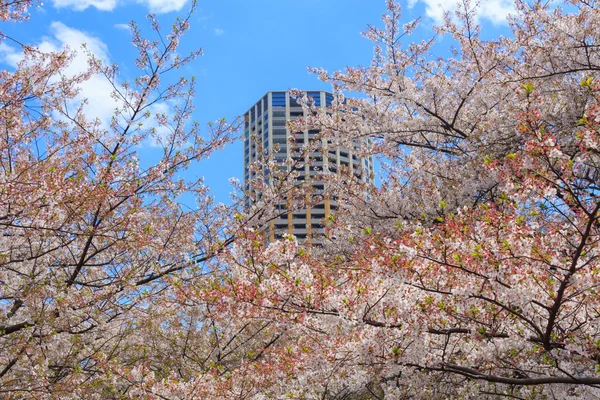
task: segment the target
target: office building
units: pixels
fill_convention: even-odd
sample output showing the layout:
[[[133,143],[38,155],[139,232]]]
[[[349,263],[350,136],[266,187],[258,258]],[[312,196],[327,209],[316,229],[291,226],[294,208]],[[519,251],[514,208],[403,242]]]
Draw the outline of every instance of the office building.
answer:
[[[326,165],[328,173],[341,173],[352,174],[357,178],[367,182],[372,179],[373,171],[372,157],[364,158],[358,157],[354,152],[360,148],[360,143],[354,142],[354,149],[327,148],[325,151],[321,143],[316,143],[314,151],[308,154],[301,151],[305,145],[318,139],[319,131],[315,129],[292,133],[287,127],[287,122],[303,116],[303,109],[288,91],[273,91],[267,93],[244,114],[244,177],[246,191],[252,190],[248,184],[256,175],[249,166],[261,157],[272,157],[283,168],[295,168],[298,172],[297,182],[308,181],[313,189],[307,195],[318,195],[323,193],[325,183],[317,177]],[[285,233],[294,234],[299,240],[320,243],[324,237],[324,225],[328,218],[337,208],[336,198],[323,197],[319,203],[297,209],[291,199],[284,199],[276,206],[280,215],[269,223],[267,236],[270,241],[280,237]],[[311,91],[306,94],[313,99],[315,107],[326,108],[331,106],[333,94],[322,91]],[[250,207],[251,201],[248,195],[246,205]]]

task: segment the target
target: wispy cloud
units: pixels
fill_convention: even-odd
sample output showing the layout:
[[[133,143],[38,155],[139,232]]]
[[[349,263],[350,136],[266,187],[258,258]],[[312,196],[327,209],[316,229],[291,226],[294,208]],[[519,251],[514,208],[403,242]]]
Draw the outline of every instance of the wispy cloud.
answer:
[[[186,4],[187,0],[138,0],[138,4],[143,4],[147,6],[151,12],[160,14],[165,13],[181,10],[185,4]]]
[[[83,31],[72,28],[61,22],[53,22],[50,26],[50,34],[42,39],[37,47],[42,52],[46,53],[55,52],[68,48],[74,55],[69,65],[61,72],[65,77],[75,76],[88,70],[89,66],[88,62],[90,54],[105,65],[111,65],[111,61],[108,46],[100,39]],[[66,105],[70,112],[76,110],[83,104],[83,112],[88,120],[99,120],[102,128],[109,129],[111,120],[117,109],[126,110],[124,101],[114,94],[113,84],[100,74],[95,74],[79,84],[79,91],[77,96]],[[156,137],[145,142],[143,145],[160,146],[169,133],[169,129],[157,122],[157,115],[170,117],[175,113],[176,101],[159,101],[149,107],[149,116],[137,120],[147,129],[155,129]],[[14,67],[24,57],[21,52],[3,42],[0,42],[0,59],[4,63]],[[121,85],[118,78],[114,83],[117,88]],[[56,114],[55,118],[64,120],[64,116]],[[121,29],[122,24],[117,24],[116,28]]]
[[[114,28],[121,30],[129,31],[130,29],[129,25],[127,24],[122,23],[118,23],[114,25]]]
[[[75,56],[63,73],[67,76],[73,76],[85,72],[88,68],[88,52],[105,64],[111,64],[107,45],[100,39],[85,32],[67,26],[61,22],[53,22],[50,27],[52,36],[44,39],[37,47],[44,52],[53,52],[68,48],[75,52]],[[113,87],[102,75],[94,75],[79,85],[80,91],[76,99],[71,102],[70,107],[76,108],[84,99],[88,99],[84,109],[87,116],[92,119],[97,118],[107,126],[115,109],[118,105],[112,95]]]
[[[507,24],[507,16],[515,11],[514,6],[514,1],[510,0],[480,0],[476,15],[480,19],[486,19],[496,25]],[[457,0],[409,0],[408,5],[411,7],[420,2],[424,3],[426,15],[431,18],[437,23],[442,22],[444,13],[447,12],[453,13],[460,2]]]
[[[16,67],[18,63],[22,58],[22,54],[15,49],[14,47],[10,46],[4,42],[0,42],[0,60],[4,60],[2,62],[12,67]]]
[[[90,7],[94,7],[99,10],[104,11],[112,11],[118,6],[123,4],[127,1],[121,0],[51,0],[55,8],[70,8],[77,11],[82,11]],[[137,3],[145,5],[149,10],[151,12],[159,14],[176,11],[180,11],[188,0],[137,0]]]
[[[71,8],[77,11],[82,11],[90,7],[94,7],[99,10],[104,11],[112,11],[117,5],[117,0],[53,0],[54,7],[59,8]]]
[[[222,29],[216,28],[215,30],[214,28],[214,33],[216,36],[220,36],[224,34],[226,32]]]

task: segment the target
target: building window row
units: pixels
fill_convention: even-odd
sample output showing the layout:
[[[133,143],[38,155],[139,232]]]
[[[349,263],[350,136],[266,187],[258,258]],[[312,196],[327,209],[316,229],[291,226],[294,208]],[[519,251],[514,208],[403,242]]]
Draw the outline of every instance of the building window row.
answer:
[[[307,95],[308,97],[313,99],[314,103],[315,106],[320,107],[321,103],[320,98],[320,92],[308,92]]]
[[[285,96],[286,98],[286,93],[284,92],[275,92],[273,93],[272,94],[272,106],[275,107],[285,107],[286,105],[286,101]]]

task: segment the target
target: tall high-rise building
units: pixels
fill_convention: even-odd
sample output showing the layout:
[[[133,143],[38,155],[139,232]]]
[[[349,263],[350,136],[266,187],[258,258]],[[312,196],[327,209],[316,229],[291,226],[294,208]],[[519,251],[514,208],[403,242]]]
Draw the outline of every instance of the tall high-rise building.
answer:
[[[267,93],[245,113],[244,124],[245,139],[244,144],[244,178],[246,190],[250,190],[249,183],[256,175],[250,167],[251,163],[264,156],[272,156],[275,161],[280,164],[280,168],[293,168],[292,165],[299,165],[297,181],[310,181],[312,194],[323,194],[324,182],[318,178],[326,165],[328,173],[339,173],[343,171],[367,182],[373,177],[373,162],[371,157],[365,158],[358,157],[355,153],[362,144],[358,142],[354,142],[354,149],[333,148],[329,145],[325,151],[323,144],[318,142],[311,153],[299,151],[310,142],[314,144],[319,131],[314,129],[291,133],[287,126],[287,122],[303,116],[303,109],[288,91],[273,91]],[[267,228],[270,241],[280,237],[285,233],[294,234],[299,240],[320,243],[324,236],[324,223],[337,208],[337,199],[324,197],[321,202],[310,207],[295,208],[290,199],[283,199],[276,206],[280,213],[278,217],[270,222]],[[310,91],[306,93],[314,102],[314,106],[326,109],[332,105],[333,94],[323,91]],[[251,200],[248,196],[246,206],[250,205]]]

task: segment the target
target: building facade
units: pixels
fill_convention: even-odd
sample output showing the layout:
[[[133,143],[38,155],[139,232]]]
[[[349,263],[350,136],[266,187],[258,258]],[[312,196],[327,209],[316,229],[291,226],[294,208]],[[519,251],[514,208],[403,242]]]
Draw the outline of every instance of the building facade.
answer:
[[[283,168],[295,168],[291,165],[300,165],[294,169],[298,172],[297,182],[309,181],[313,189],[306,196],[323,194],[324,182],[317,177],[323,173],[325,165],[327,173],[340,173],[344,171],[366,182],[373,178],[373,162],[371,157],[365,158],[358,157],[354,152],[360,148],[360,143],[354,142],[354,149],[332,148],[316,142],[319,131],[315,129],[291,133],[287,126],[287,121],[292,121],[303,116],[303,109],[288,91],[273,91],[267,93],[244,114],[244,180],[246,192],[251,190],[249,182],[256,177],[250,165],[262,157],[270,157]],[[322,242],[325,233],[324,228],[329,216],[338,208],[336,198],[323,197],[322,201],[309,207],[297,209],[290,199],[282,199],[281,203],[276,205],[279,215],[276,219],[272,220],[266,228],[269,239],[273,240],[287,233],[295,235],[300,240],[316,244]],[[314,100],[314,106],[326,109],[332,105],[333,94],[323,91],[310,91],[306,94]],[[300,151],[308,142],[315,144],[311,153]],[[250,196],[247,196],[246,206],[251,206]]]

